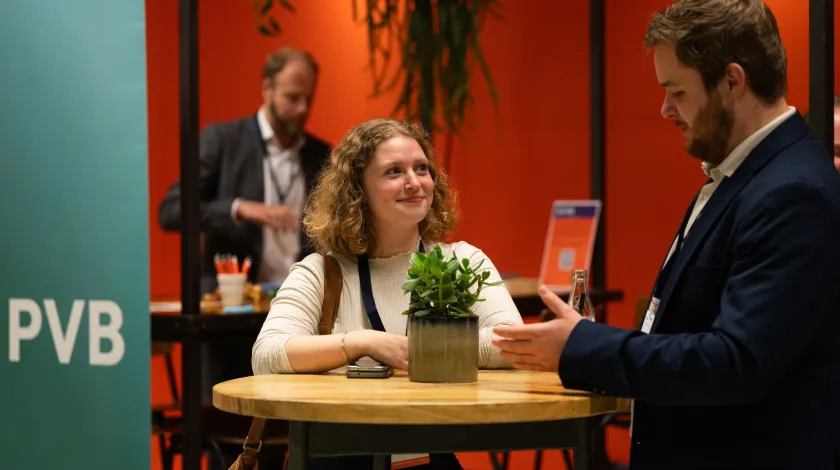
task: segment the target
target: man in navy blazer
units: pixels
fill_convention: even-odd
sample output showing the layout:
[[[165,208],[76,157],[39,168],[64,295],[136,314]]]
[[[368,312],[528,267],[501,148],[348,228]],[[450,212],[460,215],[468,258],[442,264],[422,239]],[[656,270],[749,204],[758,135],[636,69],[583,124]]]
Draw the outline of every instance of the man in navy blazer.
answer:
[[[519,369],[557,370],[565,387],[634,399],[630,469],[755,469],[828,470],[840,467],[840,180],[826,147],[813,137],[800,114],[786,104],[786,58],[773,14],[760,0],[680,0],[653,17],[644,43],[652,50],[657,78],[666,91],[661,113],[684,133],[688,153],[700,159],[709,179],[693,199],[664,258],[643,323],[638,330],[627,330],[588,321],[550,292],[540,294],[557,319],[543,324],[497,327],[495,343]]]

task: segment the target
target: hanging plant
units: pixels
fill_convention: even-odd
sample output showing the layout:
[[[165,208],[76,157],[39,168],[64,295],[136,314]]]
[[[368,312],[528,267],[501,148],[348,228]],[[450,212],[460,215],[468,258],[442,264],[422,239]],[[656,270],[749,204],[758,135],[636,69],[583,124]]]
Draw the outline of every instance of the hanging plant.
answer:
[[[467,105],[473,100],[469,87],[472,71],[470,60],[477,62],[488,85],[491,97],[496,103],[498,96],[479,42],[479,33],[487,15],[500,20],[500,0],[365,0],[362,8],[353,0],[353,20],[368,25],[369,67],[373,81],[373,95],[378,96],[399,87],[399,96],[393,112],[404,113],[407,119],[420,122],[429,133],[442,130],[457,134],[464,123]],[[274,8],[279,7],[294,12],[294,7],[286,0],[255,0],[254,5],[260,33],[270,37],[280,35],[280,25],[271,15]],[[398,60],[399,64],[392,64],[392,60]]]
[[[277,36],[281,34],[281,29],[278,22],[272,17],[271,13],[274,7],[278,6],[293,13],[296,12],[295,7],[286,0],[254,0],[252,5],[260,34],[271,37]]]

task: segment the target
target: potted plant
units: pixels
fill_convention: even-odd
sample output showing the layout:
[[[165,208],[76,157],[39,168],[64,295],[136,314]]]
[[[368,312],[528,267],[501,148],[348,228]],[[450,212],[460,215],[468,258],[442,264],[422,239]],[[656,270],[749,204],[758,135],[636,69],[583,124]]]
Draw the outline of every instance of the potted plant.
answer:
[[[478,344],[479,336],[478,317],[472,313],[473,305],[484,300],[479,297],[482,287],[499,285],[503,281],[487,282],[490,271],[479,271],[483,260],[473,267],[467,259],[459,259],[454,254],[446,260],[439,246],[435,246],[428,254],[416,253],[412,255],[406,281],[402,286],[403,291],[411,296],[409,307],[403,314],[408,315],[409,377],[411,381],[439,383],[465,383],[477,381],[478,367]]]

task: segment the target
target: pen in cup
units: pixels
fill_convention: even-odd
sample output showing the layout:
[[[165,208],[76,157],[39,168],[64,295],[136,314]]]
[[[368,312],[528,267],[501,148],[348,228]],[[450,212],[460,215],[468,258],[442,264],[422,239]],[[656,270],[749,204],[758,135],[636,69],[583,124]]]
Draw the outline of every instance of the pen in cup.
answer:
[[[228,255],[216,254],[214,257],[214,266],[217,274],[247,274],[252,266],[252,260],[250,256],[246,257],[240,266],[237,255],[226,254]]]

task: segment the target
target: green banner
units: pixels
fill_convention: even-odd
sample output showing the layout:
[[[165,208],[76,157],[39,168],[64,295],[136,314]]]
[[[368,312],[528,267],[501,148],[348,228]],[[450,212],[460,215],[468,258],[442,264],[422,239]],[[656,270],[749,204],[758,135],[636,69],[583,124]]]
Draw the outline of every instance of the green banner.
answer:
[[[0,326],[0,466],[4,470],[60,469],[150,469],[150,367],[146,69],[144,0],[78,0],[63,3],[52,0],[5,0],[0,3],[0,111],[0,199],[3,209],[0,218],[0,307],[7,312]]]

